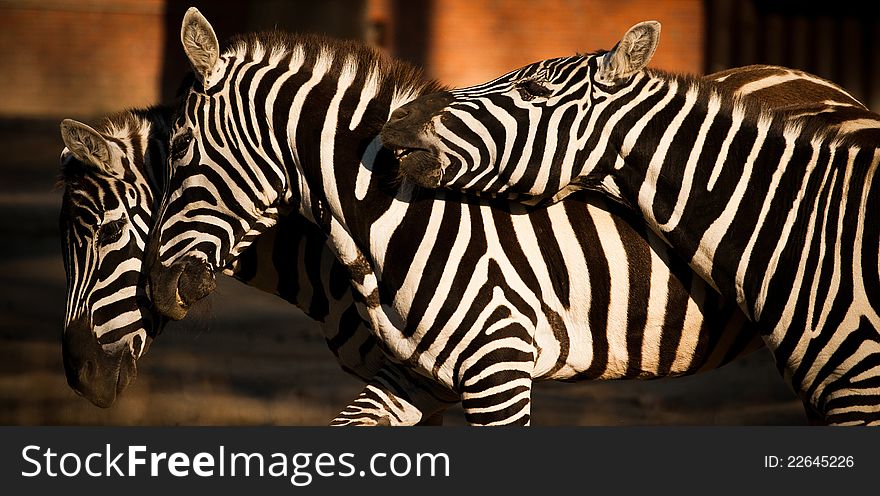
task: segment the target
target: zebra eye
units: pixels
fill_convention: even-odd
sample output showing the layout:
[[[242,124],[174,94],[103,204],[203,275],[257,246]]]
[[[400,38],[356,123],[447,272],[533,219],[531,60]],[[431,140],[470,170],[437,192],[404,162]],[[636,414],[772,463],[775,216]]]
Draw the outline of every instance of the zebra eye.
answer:
[[[546,97],[551,94],[551,90],[534,79],[526,79],[516,83],[516,88],[519,92],[522,99],[528,101],[533,99],[536,97]]]
[[[121,237],[126,221],[125,217],[103,224],[99,227],[97,235],[99,244],[104,245],[112,243],[116,241]]]
[[[180,160],[186,153],[192,140],[192,132],[188,130],[187,132],[175,138],[171,148],[171,156],[172,160]]]

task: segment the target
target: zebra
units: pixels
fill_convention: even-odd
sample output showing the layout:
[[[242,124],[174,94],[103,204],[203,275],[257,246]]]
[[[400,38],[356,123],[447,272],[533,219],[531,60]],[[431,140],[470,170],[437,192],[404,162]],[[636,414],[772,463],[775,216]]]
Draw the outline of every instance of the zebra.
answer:
[[[171,114],[170,108],[157,106],[149,109],[127,111],[107,118],[97,131],[73,121],[64,123],[62,137],[68,146],[62,157],[62,178],[65,189],[61,220],[62,236],[67,241],[74,231],[71,226],[74,217],[84,225],[76,230],[87,234],[77,236],[81,245],[90,244],[100,230],[104,237],[121,236],[126,223],[138,217],[142,226],[151,226],[153,198],[161,193],[163,174],[159,167],[167,153]],[[125,304],[131,316],[140,316],[141,324],[135,319],[126,319],[116,324],[113,334],[103,333],[102,339],[115,338],[99,352],[98,339],[76,318],[68,317],[65,322],[63,354],[68,380],[73,388],[98,405],[109,406],[115,400],[117,389],[122,390],[135,377],[136,367],[116,368],[118,350],[127,348],[134,361],[141,356],[159,330],[158,322],[142,299]],[[284,225],[271,229],[255,245],[246,250],[232,276],[266,291],[277,294],[294,303],[298,295],[309,295],[315,301],[298,305],[314,318],[326,321],[331,318],[327,291],[315,292],[314,288],[327,289],[329,282],[313,283],[324,271],[304,280],[286,284],[276,272],[265,270],[265,266],[284,261],[271,253],[307,253],[316,260],[308,266],[319,266],[329,252],[312,247],[301,251],[294,234],[304,230],[306,240],[324,235],[307,233],[315,227],[290,216]],[[743,88],[759,88],[761,97],[798,114],[812,111],[817,102],[835,102],[834,106],[822,110],[822,115],[838,115],[843,107],[862,106],[841,90],[826,86],[792,92],[790,86],[808,84],[812,76],[800,73],[790,77],[790,70],[769,66],[752,66],[707,75],[707,79],[731,86],[731,91]],[[372,379],[383,361],[371,335],[361,326],[347,325],[355,329],[349,333],[338,330],[327,338],[343,367],[365,381]],[[128,160],[118,163],[120,175],[110,170],[100,173],[105,161],[89,159],[79,143],[87,138],[96,143],[106,141]],[[112,210],[108,203],[123,205],[116,191],[123,185],[120,174],[138,199],[139,216],[129,213],[102,227],[104,213]],[[379,420],[383,415],[369,414],[361,407],[346,411],[347,417],[334,419],[336,425],[362,423],[365,414]],[[120,294],[131,290],[131,281],[116,280],[110,294]],[[73,298],[74,283],[69,289],[69,304],[88,306],[87,296]],[[338,324],[359,321],[350,308],[346,308]],[[307,275],[305,257],[291,256],[299,261],[299,276]],[[65,251],[73,256],[65,260],[68,270],[77,264],[76,252]],[[96,328],[107,328],[103,320],[92,314]],[[103,257],[99,252],[94,271],[99,274]],[[356,342],[361,353],[347,353],[342,346],[353,349]],[[68,281],[83,281],[82,277],[68,273]],[[90,370],[81,374],[84,364],[91,360]],[[359,400],[369,405],[372,400],[366,395]],[[381,407],[387,409],[396,403],[382,402]],[[811,95],[809,100],[797,101],[804,94]],[[135,260],[122,262],[116,265],[139,263]],[[139,234],[144,238],[147,228],[142,227]],[[339,309],[344,304],[337,301],[333,304]],[[333,325],[327,324],[324,329],[333,330]],[[347,301],[351,295],[340,293]],[[822,95],[816,89],[828,90]]]
[[[165,165],[172,112],[170,107],[159,106],[126,111],[107,117],[96,130],[75,120],[64,120],[60,128],[66,147],[62,153],[61,180],[64,190],[59,222],[67,280],[67,303],[62,342],[63,361],[69,386],[98,406],[109,407],[137,375],[136,363],[162,328],[164,320],[153,313],[144,291],[141,271],[147,234],[154,221],[153,214],[167,176]],[[441,423],[442,412],[451,404],[434,394],[429,384],[424,388],[406,370],[388,362],[354,306],[348,279],[326,246],[323,235],[312,225],[293,216],[283,219],[224,272],[248,284],[281,297],[301,308],[308,316],[321,322],[327,342],[343,369],[368,383],[364,391],[330,423],[336,425]]]
[[[829,424],[880,424],[880,280],[877,273],[880,224],[871,221],[880,197],[874,178],[879,160],[880,116],[852,106],[839,122],[808,118],[794,120],[693,78],[645,68],[658,43],[660,23],[650,21],[634,25],[612,50],[541,61],[481,85],[423,97],[395,112],[384,132],[385,144],[404,157],[400,172],[421,185],[513,197],[529,203],[557,201],[577,189],[597,190],[633,211],[727,301],[735,301],[765,339],[780,369],[799,396]]]
[[[215,272],[235,259],[283,215],[299,215],[318,226],[349,275],[358,302],[389,359],[436,383],[460,399],[468,422],[475,425],[529,424],[532,380],[644,378],[679,375],[715,367],[741,354],[755,338],[742,313],[724,302],[682,263],[671,257],[660,239],[626,220],[624,211],[579,194],[541,210],[446,192],[420,191],[410,182],[397,180],[397,160],[379,141],[379,131],[393,110],[420,95],[439,89],[437,83],[423,80],[415,69],[358,44],[305,35],[271,32],[239,36],[223,54],[212,27],[195,8],[185,14],[180,38],[197,78],[181,105],[171,136],[171,175],[148,251],[150,297],[160,313],[172,319],[184,318],[190,305],[211,292]]]

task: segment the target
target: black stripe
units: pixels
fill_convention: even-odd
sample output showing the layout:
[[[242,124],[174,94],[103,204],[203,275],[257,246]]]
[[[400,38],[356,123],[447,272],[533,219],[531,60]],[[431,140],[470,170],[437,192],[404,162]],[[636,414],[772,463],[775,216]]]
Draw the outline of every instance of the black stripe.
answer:
[[[607,262],[590,267],[589,279],[590,295],[589,328],[592,334],[593,354],[593,359],[588,369],[577,374],[573,379],[594,379],[602,375],[607,368],[609,347],[607,332],[611,285],[610,274]],[[592,220],[588,215],[584,215],[584,204],[576,201],[565,202],[567,216],[571,220],[573,230],[583,253],[587,256],[592,253],[598,260],[607,259],[607,255],[602,248],[598,233]]]

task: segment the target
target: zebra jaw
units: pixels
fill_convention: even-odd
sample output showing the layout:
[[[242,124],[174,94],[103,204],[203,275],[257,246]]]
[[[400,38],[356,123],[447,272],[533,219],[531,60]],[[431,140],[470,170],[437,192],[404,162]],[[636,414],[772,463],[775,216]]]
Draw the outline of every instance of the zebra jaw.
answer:
[[[426,188],[438,188],[440,184],[442,173],[436,152],[425,148],[384,145],[391,150],[398,161],[402,175],[419,186]]]
[[[438,188],[441,184],[442,172],[437,155],[427,150],[419,149],[410,149],[403,154],[400,160],[400,169],[404,176],[419,186],[425,188]]]

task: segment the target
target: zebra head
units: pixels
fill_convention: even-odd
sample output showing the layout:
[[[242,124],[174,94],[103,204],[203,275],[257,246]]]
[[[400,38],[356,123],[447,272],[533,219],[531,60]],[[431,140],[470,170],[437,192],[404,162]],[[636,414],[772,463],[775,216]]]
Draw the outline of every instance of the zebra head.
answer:
[[[98,406],[108,408],[137,375],[136,361],[146,350],[160,328],[162,320],[153,315],[141,283],[142,261],[153,210],[155,185],[162,180],[154,175],[165,161],[169,113],[166,109],[125,112],[110,118],[100,127],[101,132],[77,121],[63,120],[60,133],[66,146],[61,156],[61,179],[64,191],[59,223],[61,232],[63,260],[67,279],[67,299],[62,344],[63,361],[68,382],[72,388]]]
[[[278,218],[277,193],[288,180],[282,175],[264,174],[269,168],[264,147],[245,138],[255,131],[220,112],[215,114],[206,109],[223,109],[243,113],[253,110],[250,105],[228,91],[225,79],[242,67],[231,64],[228,57],[220,57],[218,41],[212,27],[196,8],[190,8],[184,18],[180,39],[194,71],[196,81],[184,99],[171,133],[169,192],[164,200],[148,252],[151,298],[156,309],[163,315],[175,320],[183,319],[192,305],[212,292],[216,286],[215,273],[224,269],[261,233],[273,226]],[[240,136],[249,146],[224,141],[231,134]],[[257,164],[246,170],[233,166],[239,164]]]
[[[654,20],[633,25],[611,51],[544,60],[524,67],[484,84],[421,97],[399,108],[392,114],[381,135],[384,146],[394,151],[400,162],[401,172],[418,185],[431,188],[439,187],[498,195],[545,197],[554,195],[565,187],[577,187],[578,179],[588,172],[576,159],[579,151],[590,145],[591,124],[599,113],[614,108],[613,102],[636,86],[659,41],[660,24]]]

